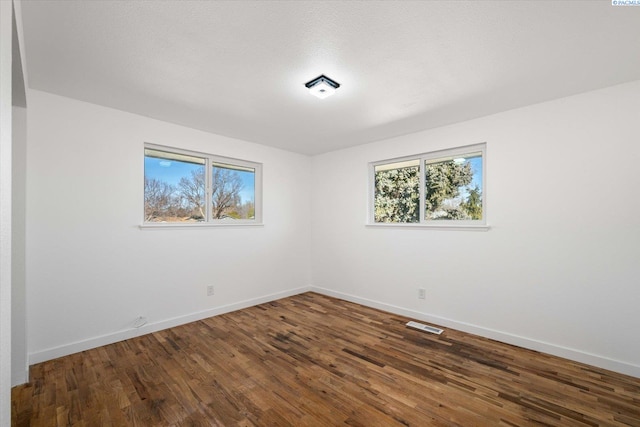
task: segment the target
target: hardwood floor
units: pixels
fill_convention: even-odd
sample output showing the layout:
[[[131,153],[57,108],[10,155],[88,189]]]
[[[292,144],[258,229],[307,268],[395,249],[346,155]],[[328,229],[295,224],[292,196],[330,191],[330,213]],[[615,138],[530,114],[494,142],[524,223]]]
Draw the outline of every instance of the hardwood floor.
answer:
[[[404,324],[410,319],[313,293],[306,293],[34,365],[31,370],[32,383],[12,389],[12,419],[15,426],[334,426],[492,426],[551,425],[555,426],[640,425],[640,380],[600,369],[500,343],[450,329],[438,336],[407,328]]]

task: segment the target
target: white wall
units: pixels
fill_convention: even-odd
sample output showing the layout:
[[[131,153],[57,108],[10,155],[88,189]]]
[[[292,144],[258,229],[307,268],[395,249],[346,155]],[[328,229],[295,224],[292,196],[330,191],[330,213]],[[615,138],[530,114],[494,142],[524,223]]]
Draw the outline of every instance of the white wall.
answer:
[[[314,286],[330,294],[441,324],[640,376],[640,315],[640,225],[639,221],[640,155],[640,82],[635,82],[498,114],[476,120],[321,155],[313,158],[312,250]],[[367,162],[487,141],[487,175],[486,190],[489,232],[390,229],[365,227],[367,212]],[[427,299],[417,299],[419,286],[427,289]]]
[[[28,379],[28,374],[26,340],[26,292],[25,285],[26,281],[25,240],[26,228],[25,219],[26,197],[26,122],[27,112],[26,108],[14,106],[12,110],[12,131],[13,135],[12,148],[12,265],[12,377],[12,385],[25,383]]]
[[[310,199],[308,194],[311,161],[308,157],[251,143],[215,135],[41,92],[32,90],[28,92],[27,211],[27,275],[28,347],[32,363],[237,308],[299,292],[310,285]],[[263,163],[264,205],[264,227],[251,227],[157,230],[140,229],[143,205],[143,142],[167,145]],[[130,328],[138,315],[148,317],[149,325],[138,330]],[[215,296],[206,297],[207,284],[215,285]]]
[[[638,328],[640,229],[636,221],[640,180],[635,170],[640,158],[640,81],[432,130],[317,156],[313,158],[219,136],[41,92],[29,91],[27,171],[27,270],[28,346],[31,363],[305,290],[310,283],[316,290],[414,317],[635,375],[640,377],[640,342],[633,339]],[[367,162],[487,141],[487,177],[488,221],[492,228],[488,232],[413,230],[365,227],[367,212]],[[264,227],[186,230],[140,230],[143,190],[143,141],[264,162]],[[148,317],[150,324],[137,331],[130,327],[138,314]],[[206,298],[206,284],[216,285],[216,295]],[[427,300],[417,299],[417,288],[427,288]]]
[[[12,109],[12,76],[11,72],[12,56],[12,2],[0,1],[0,425],[9,425],[11,418],[11,296],[11,212],[12,208],[11,187]]]

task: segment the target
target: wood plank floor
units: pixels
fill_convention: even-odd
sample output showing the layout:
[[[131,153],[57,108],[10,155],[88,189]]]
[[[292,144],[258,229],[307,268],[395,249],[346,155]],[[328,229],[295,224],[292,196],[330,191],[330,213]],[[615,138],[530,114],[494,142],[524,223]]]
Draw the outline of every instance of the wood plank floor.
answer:
[[[450,329],[438,336],[407,328],[404,324],[410,319],[313,293],[306,293],[35,365],[31,369],[31,383],[12,389],[12,418],[14,426],[364,426],[555,426],[640,425],[640,380],[600,369],[500,343]]]

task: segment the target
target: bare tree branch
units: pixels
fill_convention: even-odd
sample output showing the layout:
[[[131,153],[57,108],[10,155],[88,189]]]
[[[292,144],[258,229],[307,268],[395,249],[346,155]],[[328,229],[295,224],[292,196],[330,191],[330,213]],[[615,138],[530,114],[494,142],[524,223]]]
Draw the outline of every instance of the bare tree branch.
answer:
[[[218,219],[223,218],[229,208],[239,205],[240,201],[239,193],[243,188],[242,180],[237,172],[230,169],[218,167],[212,167],[212,217]]]
[[[174,187],[167,183],[157,179],[150,179],[145,176],[145,188],[144,192],[145,198],[145,221],[150,221],[158,217],[169,216],[174,207],[174,200],[173,194],[175,190]]]
[[[204,208],[205,198],[205,172],[203,168],[196,171],[192,169],[190,178],[184,177],[181,178],[178,184],[180,195],[187,204],[190,210],[197,210],[203,219],[205,216]]]

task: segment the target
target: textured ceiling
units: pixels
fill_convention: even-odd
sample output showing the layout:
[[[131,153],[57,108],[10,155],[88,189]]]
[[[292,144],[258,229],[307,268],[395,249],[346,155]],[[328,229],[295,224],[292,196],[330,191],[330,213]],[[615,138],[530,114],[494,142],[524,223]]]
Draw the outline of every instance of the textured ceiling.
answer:
[[[439,126],[628,81],[640,79],[640,7],[613,7],[609,1],[387,1],[370,2],[284,1],[39,1],[21,0],[29,87],[220,134],[307,154],[315,154]],[[303,83],[323,73],[342,84],[335,96],[321,100],[308,94]]]

